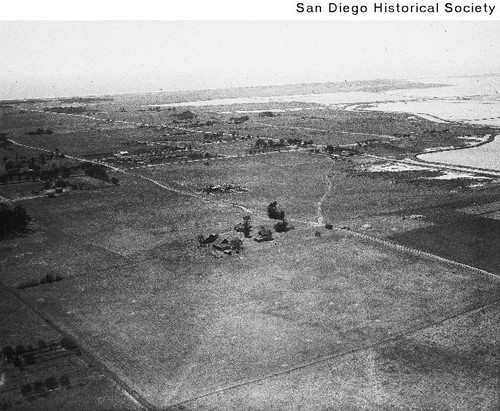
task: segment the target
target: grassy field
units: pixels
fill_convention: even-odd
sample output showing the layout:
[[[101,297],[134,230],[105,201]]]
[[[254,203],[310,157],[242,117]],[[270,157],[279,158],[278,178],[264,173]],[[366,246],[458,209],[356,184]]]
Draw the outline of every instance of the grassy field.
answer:
[[[209,166],[202,163],[195,163],[138,169],[136,173],[162,181],[172,183],[179,187],[198,193],[210,185],[227,184],[239,185],[249,190],[247,192],[218,195],[213,195],[209,198],[240,204],[266,216],[267,206],[273,201],[277,201],[285,210],[289,218],[314,220],[316,215],[316,203],[326,190],[326,175],[333,163],[328,158],[307,153],[297,153],[274,153],[226,160],[212,161]]]
[[[497,335],[497,325],[500,318],[500,308],[498,302],[487,307],[400,338],[391,342],[353,351],[291,372],[273,376],[261,381],[256,381],[186,402],[178,410],[216,409],[221,410],[246,409],[264,409],[269,410],[300,409],[306,410],[329,409],[361,410],[388,409],[420,410],[425,409],[450,410],[493,410],[498,408],[498,369],[500,365],[498,355],[491,356],[498,341],[491,336]]]
[[[306,234],[297,231],[295,241],[220,261],[208,260],[174,267],[162,252],[153,260],[107,271],[105,275],[84,277],[23,290],[23,296],[36,302],[36,307],[67,328],[69,332],[100,355],[105,363],[135,390],[156,406],[164,407],[234,386],[289,373],[319,361],[394,340],[402,344],[420,330],[434,327],[442,321],[497,301],[500,297],[500,282],[492,278],[392,251],[339,234],[301,240]],[[491,381],[486,387],[472,375],[469,380],[493,398],[498,386]],[[429,389],[434,377],[430,369],[430,376],[423,375],[420,383]],[[498,361],[492,334],[493,344],[485,347],[488,355]],[[405,357],[404,348],[396,349],[400,356]],[[345,392],[339,392],[336,399],[340,401]],[[269,393],[265,396],[269,402],[273,395]],[[485,352],[476,355],[484,360]]]

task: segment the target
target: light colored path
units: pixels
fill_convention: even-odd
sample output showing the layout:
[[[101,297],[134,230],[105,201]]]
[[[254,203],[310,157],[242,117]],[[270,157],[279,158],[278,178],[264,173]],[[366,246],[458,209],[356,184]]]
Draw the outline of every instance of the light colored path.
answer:
[[[328,196],[330,194],[332,187],[331,175],[330,174],[331,170],[325,174],[325,178],[327,182],[327,186],[326,191],[317,204],[317,213],[316,226],[320,226],[324,225],[324,217],[322,213],[322,204]]]

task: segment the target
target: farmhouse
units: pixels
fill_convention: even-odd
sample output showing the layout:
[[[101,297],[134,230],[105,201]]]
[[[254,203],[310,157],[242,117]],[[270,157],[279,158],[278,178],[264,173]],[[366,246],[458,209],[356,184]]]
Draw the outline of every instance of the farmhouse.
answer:
[[[218,250],[226,252],[231,250],[231,247],[227,238],[217,238],[213,243],[213,247]]]
[[[215,241],[213,242],[213,246],[216,250],[224,252],[226,254],[232,254],[232,251],[234,251],[238,254],[241,249],[242,244],[242,240],[238,238],[234,237],[235,238],[219,238]]]
[[[198,238],[200,245],[207,245],[212,243],[218,239],[218,234],[212,233],[209,234],[209,235],[205,237],[202,235],[201,234]]]
[[[261,227],[257,235],[254,239],[254,240],[258,242],[269,241],[273,240],[272,231],[269,229],[265,227]]]

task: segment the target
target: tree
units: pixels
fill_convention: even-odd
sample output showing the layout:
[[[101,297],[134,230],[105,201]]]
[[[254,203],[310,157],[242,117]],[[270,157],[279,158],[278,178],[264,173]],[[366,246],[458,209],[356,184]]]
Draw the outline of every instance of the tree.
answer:
[[[28,225],[31,220],[23,206],[17,205],[13,208],[12,208],[4,204],[0,204],[0,236],[14,232],[22,232],[26,230]]]
[[[276,232],[287,232],[289,228],[288,223],[285,219],[282,220],[277,222],[274,226]]]
[[[106,167],[106,166],[99,164],[95,164],[89,163],[87,162],[82,165],[85,170],[85,174],[96,179],[107,180]]]
[[[248,215],[243,217],[244,222],[243,225],[243,232],[245,237],[250,237],[251,228],[252,228],[250,221],[250,215],[249,217]]]
[[[16,229],[20,231],[25,231],[28,225],[31,220],[31,217],[27,214],[26,210],[23,206],[19,205],[16,205],[13,210]]]
[[[280,209],[278,205],[277,201],[276,201],[269,203],[268,210],[268,214],[269,218],[273,219],[282,220],[285,218],[285,214],[284,210]]]

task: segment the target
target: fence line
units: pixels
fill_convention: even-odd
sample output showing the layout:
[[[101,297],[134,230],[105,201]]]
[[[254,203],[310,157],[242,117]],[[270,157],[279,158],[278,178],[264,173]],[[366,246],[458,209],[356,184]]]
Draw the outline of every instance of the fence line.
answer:
[[[475,272],[482,275],[486,275],[494,278],[498,280],[500,279],[500,275],[475,267],[439,256],[422,250],[406,246],[384,239],[372,236],[346,228],[338,227],[333,227],[339,231],[351,233],[355,237],[363,238],[370,241],[378,243],[395,250],[404,251],[412,254],[426,257],[430,259],[439,261],[452,266]]]

